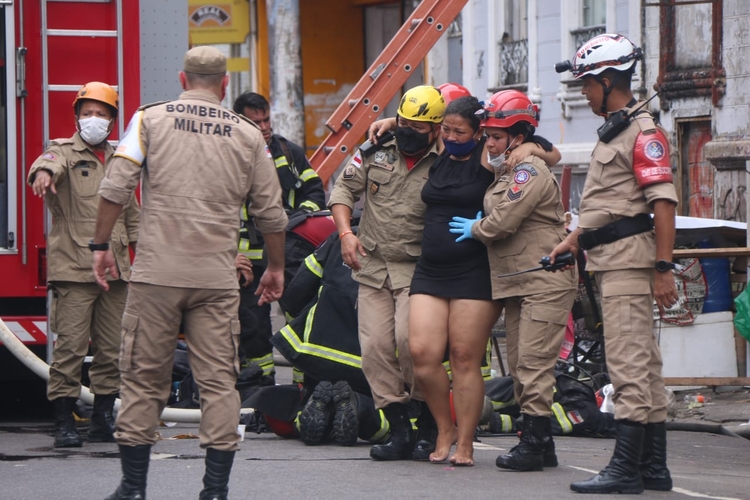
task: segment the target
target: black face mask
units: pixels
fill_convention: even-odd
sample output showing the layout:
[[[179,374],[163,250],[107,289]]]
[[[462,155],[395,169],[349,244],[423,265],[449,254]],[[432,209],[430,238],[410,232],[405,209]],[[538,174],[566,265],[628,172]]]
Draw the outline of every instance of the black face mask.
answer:
[[[410,155],[418,153],[427,149],[431,145],[430,137],[430,133],[421,133],[407,127],[397,127],[395,134],[398,148],[402,152]]]

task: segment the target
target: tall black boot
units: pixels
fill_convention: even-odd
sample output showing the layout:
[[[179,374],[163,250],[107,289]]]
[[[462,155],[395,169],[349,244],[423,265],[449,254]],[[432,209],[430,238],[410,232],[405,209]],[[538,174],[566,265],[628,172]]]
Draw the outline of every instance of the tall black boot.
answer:
[[[666,434],[667,434],[665,421],[660,423],[650,423],[646,425],[645,429],[642,454],[639,468],[643,481],[644,489],[649,490],[666,491],[670,491],[673,485],[671,476],[666,464],[667,447]]]
[[[390,425],[390,437],[386,443],[374,445],[371,449],[370,456],[376,460],[401,460],[411,458],[413,444],[412,439],[412,434],[411,423],[409,419],[406,406],[398,403],[393,403],[382,409]]]
[[[89,442],[114,442],[115,421],[113,411],[116,394],[108,395],[95,395],[92,414],[90,420],[90,424],[87,435]]]
[[[204,487],[199,496],[199,500],[227,500],[228,490],[228,483],[235,453],[235,451],[222,451],[208,447],[205,460],[205,472],[203,480]]]
[[[604,494],[613,493],[636,494],[643,492],[644,488],[639,469],[645,431],[645,425],[627,420],[616,420],[617,430],[617,439],[615,449],[608,466],[595,476],[585,481],[575,482],[570,485],[571,490],[582,493],[595,493]]]
[[[54,448],[77,447],[82,447],[82,440],[76,429],[73,413],[78,398],[70,397],[64,397],[53,400],[53,404],[55,420],[55,435]]]
[[[496,460],[496,467],[521,471],[539,471],[543,470],[544,462],[544,441],[549,435],[550,422],[549,417],[533,416],[523,414],[523,428],[521,435],[519,444],[511,449],[509,453],[504,455],[498,456]]]
[[[426,402],[421,402],[421,406],[420,413],[416,421],[417,430],[416,435],[416,443],[412,452],[412,459],[419,461],[428,461],[430,454],[435,451],[438,429],[434,418]]]
[[[558,466],[558,461],[556,456],[555,445],[552,437],[551,430],[551,426],[552,425],[548,426],[549,431],[544,438],[542,443],[543,449],[543,467],[547,468],[556,467]]]
[[[133,446],[119,445],[120,457],[123,476],[120,484],[112,495],[108,496],[105,500],[145,500],[146,496],[146,486],[150,455],[151,445],[139,445]]]

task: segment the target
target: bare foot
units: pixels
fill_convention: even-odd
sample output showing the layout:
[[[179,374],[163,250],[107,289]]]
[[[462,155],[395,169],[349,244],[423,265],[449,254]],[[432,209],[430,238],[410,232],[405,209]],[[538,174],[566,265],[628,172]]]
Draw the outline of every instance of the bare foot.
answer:
[[[449,456],[452,445],[457,442],[457,429],[454,427],[451,433],[449,434],[439,432],[436,441],[436,447],[434,452],[430,454],[429,461],[435,463],[444,462]]]
[[[459,445],[456,450],[456,453],[450,457],[450,463],[456,466],[474,466],[473,455],[473,447],[470,443],[468,449],[464,449],[464,447]]]

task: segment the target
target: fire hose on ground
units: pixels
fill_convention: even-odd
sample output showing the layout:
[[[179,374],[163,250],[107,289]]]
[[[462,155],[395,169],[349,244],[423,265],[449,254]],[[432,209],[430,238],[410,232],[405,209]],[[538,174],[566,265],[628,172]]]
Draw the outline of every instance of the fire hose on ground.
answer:
[[[0,318],[0,342],[7,347],[11,353],[34,373],[46,381],[49,381],[49,366],[25,346],[5,324]],[[187,409],[165,408],[159,418],[163,421],[185,423],[200,423],[201,411],[198,409]],[[81,390],[80,399],[89,405],[93,404],[94,396],[87,387],[82,385]],[[253,409],[241,409],[242,414],[252,413]],[[115,409],[119,411],[120,405],[120,401],[118,398],[115,403]]]

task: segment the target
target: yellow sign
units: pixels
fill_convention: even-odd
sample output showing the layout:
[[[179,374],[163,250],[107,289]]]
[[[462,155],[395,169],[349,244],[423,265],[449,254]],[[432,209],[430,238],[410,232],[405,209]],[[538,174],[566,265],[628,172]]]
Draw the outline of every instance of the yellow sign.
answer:
[[[212,4],[205,1],[189,0],[188,8],[189,31],[191,44],[221,44],[244,43],[249,31],[249,5],[247,0],[225,0],[221,3]]]

